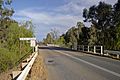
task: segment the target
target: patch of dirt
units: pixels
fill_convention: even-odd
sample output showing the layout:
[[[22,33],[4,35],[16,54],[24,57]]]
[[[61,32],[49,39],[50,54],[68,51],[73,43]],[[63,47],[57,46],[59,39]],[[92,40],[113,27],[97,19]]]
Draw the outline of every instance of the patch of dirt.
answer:
[[[17,67],[15,67],[12,69],[7,70],[4,72],[0,74],[0,80],[12,80],[12,73],[13,71],[17,71],[21,69],[20,68],[18,65]]]
[[[12,78],[10,74],[11,74],[12,70],[8,71],[7,71],[0,74],[0,80],[11,80]]]

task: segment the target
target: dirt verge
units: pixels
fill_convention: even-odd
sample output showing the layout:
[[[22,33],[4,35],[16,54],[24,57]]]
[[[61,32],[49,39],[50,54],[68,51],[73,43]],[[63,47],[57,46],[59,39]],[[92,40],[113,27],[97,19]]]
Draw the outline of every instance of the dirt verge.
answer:
[[[44,64],[43,57],[39,54],[36,59],[30,72],[30,75],[27,77],[30,77],[26,80],[47,80],[47,74],[46,69]]]

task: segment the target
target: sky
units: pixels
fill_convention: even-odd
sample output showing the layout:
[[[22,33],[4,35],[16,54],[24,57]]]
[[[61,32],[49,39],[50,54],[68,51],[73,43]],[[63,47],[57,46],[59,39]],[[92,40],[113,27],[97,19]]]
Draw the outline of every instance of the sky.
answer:
[[[35,27],[34,28],[34,33],[37,39],[38,40],[42,41],[44,37],[45,38],[47,34],[47,33],[51,31],[51,29],[57,29],[61,35],[62,34],[65,33],[69,28],[75,26],[78,21],[84,22],[83,21],[82,13],[84,8],[88,8],[93,5],[97,5],[99,3],[97,2],[103,1],[109,4],[114,4],[118,1],[116,0],[13,0],[13,1],[12,5],[15,11],[15,12],[12,18],[18,21],[19,22],[24,22],[30,20],[32,21]]]

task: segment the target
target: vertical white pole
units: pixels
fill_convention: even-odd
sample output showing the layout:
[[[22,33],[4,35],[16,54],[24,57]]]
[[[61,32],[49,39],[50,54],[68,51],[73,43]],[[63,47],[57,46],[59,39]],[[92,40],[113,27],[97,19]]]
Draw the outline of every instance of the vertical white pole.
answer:
[[[96,46],[94,46],[94,53],[96,53]]]
[[[35,52],[39,51],[38,50],[38,45],[36,45],[35,48]]]
[[[84,44],[83,46],[83,52],[84,50]]]
[[[89,45],[88,47],[88,53],[89,51]]]
[[[118,60],[119,59],[119,55],[117,55]]]
[[[101,55],[103,55],[103,46],[101,46]]]
[[[34,51],[35,47],[33,47],[33,54],[35,50]]]
[[[77,50],[77,43],[75,43],[75,50]]]

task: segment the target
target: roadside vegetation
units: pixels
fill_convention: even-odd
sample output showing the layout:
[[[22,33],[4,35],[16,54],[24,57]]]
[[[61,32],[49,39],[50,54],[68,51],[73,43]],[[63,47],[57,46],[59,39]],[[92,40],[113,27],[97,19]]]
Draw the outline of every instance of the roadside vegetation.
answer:
[[[14,11],[12,7],[11,6],[12,1],[10,0],[0,0],[0,73],[14,67],[15,66],[19,63],[21,59],[23,59],[29,52],[30,54],[31,49],[29,45],[29,43],[24,41],[24,42],[21,41],[20,43],[19,38],[22,37],[31,37],[35,36],[33,34],[32,28],[33,26],[31,22],[32,21],[27,21],[27,22],[20,25],[17,21],[11,19],[11,17],[14,13]],[[21,44],[21,49],[20,47]]]
[[[66,33],[61,35],[60,37],[54,38],[55,33],[56,35],[55,31],[51,31],[47,36],[46,39],[43,40],[45,44],[49,43],[54,44],[56,44],[69,47],[70,48],[74,47],[74,45],[103,45],[104,47],[104,49],[113,50],[120,50],[120,0],[118,0],[114,5],[108,4],[104,2],[99,2],[99,4],[98,5],[94,5],[87,9],[88,8],[83,9],[83,14],[84,22],[88,22],[91,23],[91,26],[87,26],[83,24],[85,23],[79,22],[77,22],[76,26],[74,26],[67,31]],[[54,35],[52,34],[53,32],[54,34]]]

